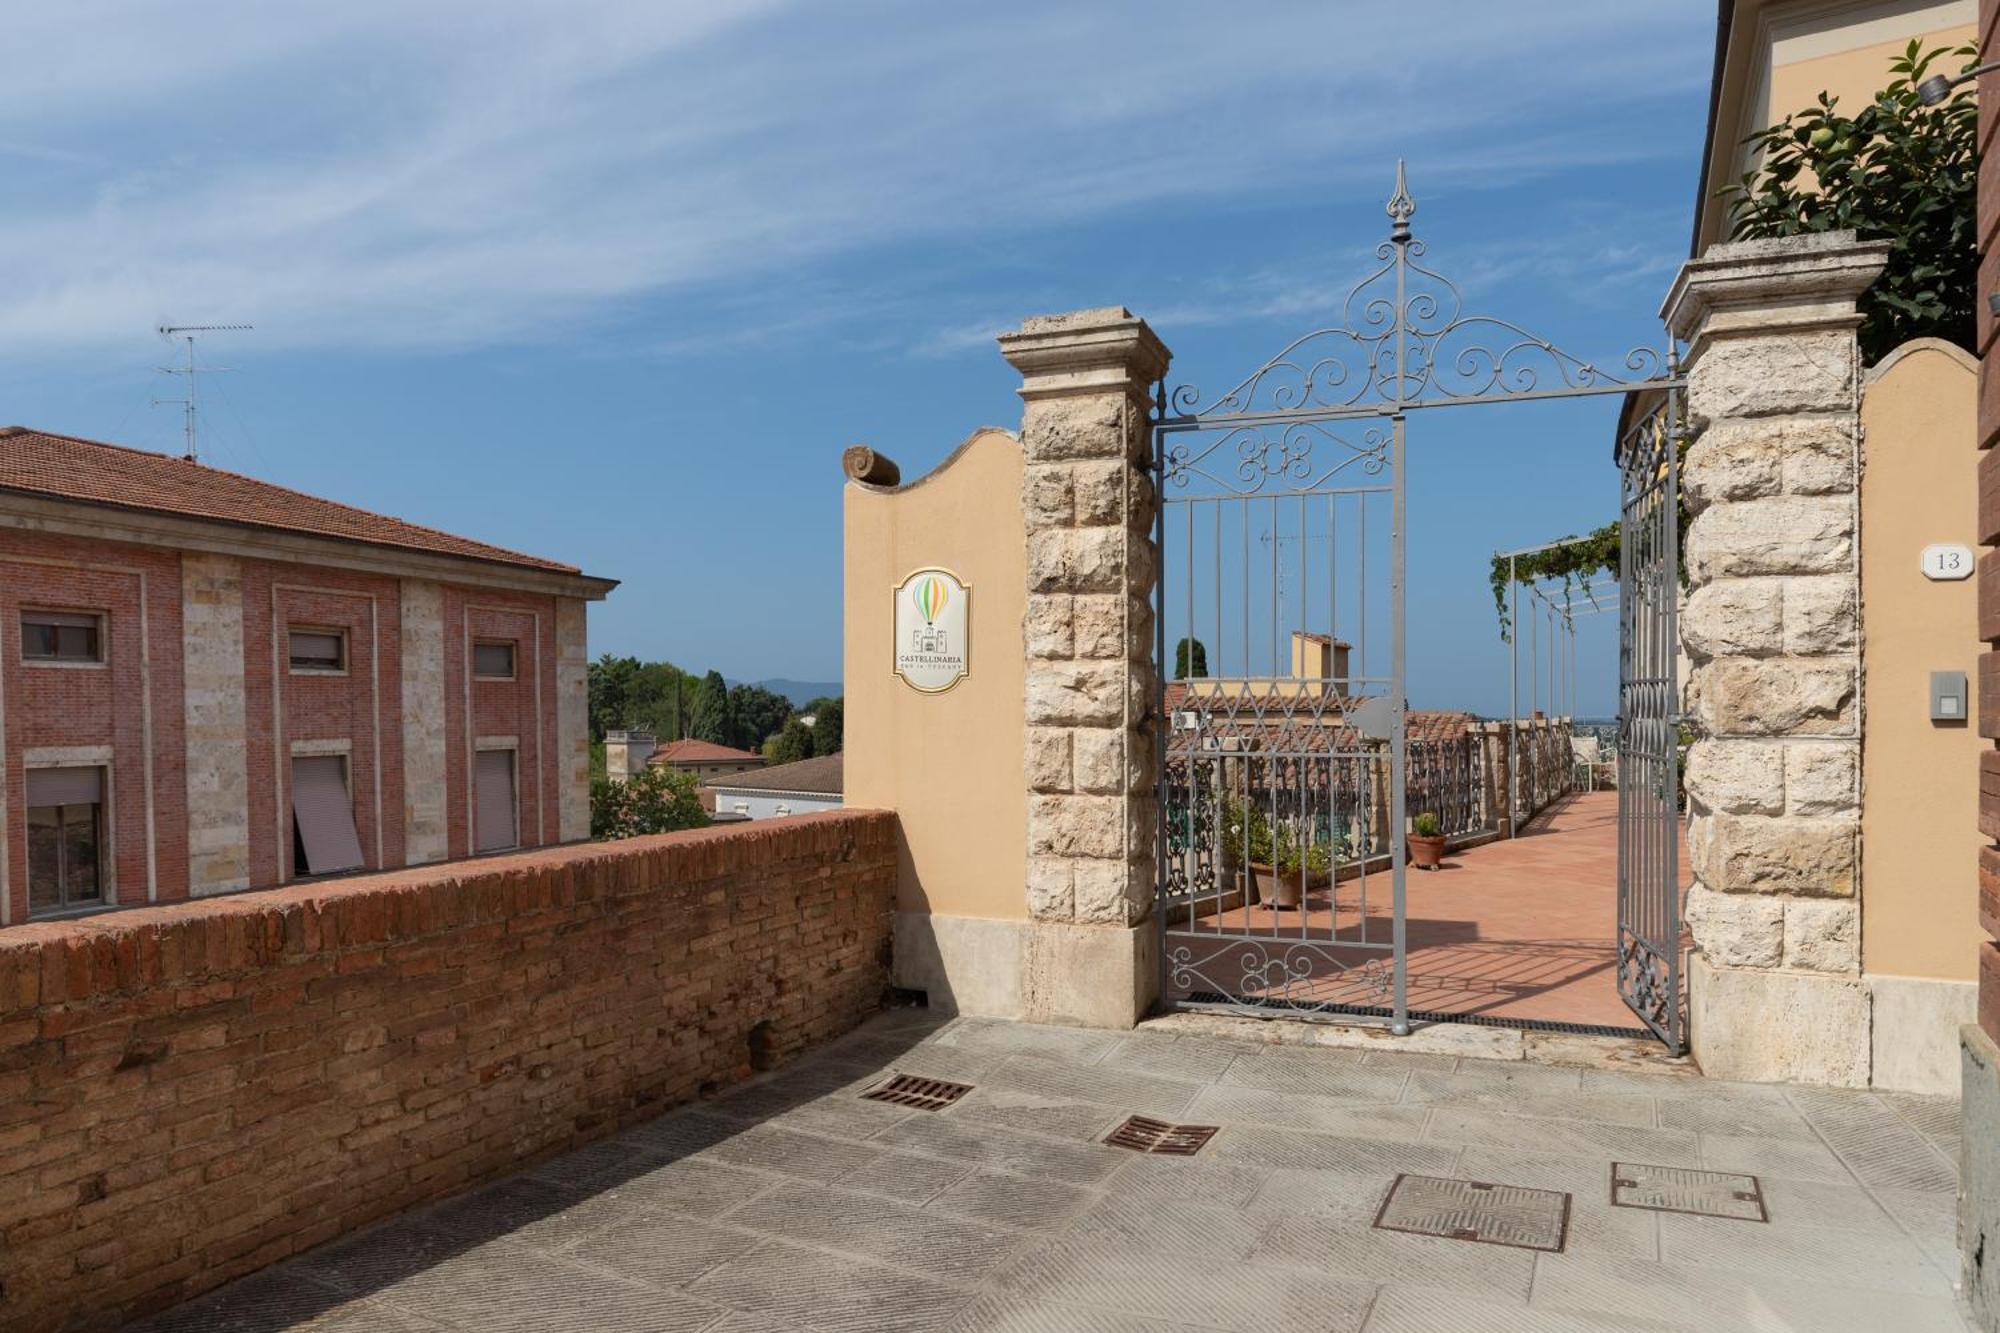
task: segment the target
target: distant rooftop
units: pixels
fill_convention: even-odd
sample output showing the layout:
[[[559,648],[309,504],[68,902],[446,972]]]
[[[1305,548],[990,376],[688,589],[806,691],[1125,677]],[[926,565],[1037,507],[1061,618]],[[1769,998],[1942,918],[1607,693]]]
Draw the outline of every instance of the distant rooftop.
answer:
[[[748,772],[717,777],[702,784],[709,789],[735,791],[779,791],[806,794],[841,795],[844,791],[842,753],[830,754]]]
[[[177,457],[18,426],[0,427],[0,492],[19,493],[449,556],[560,574],[580,575],[577,567],[421,526]]]
[[[693,738],[670,741],[654,749],[648,763],[661,764],[731,762],[764,762],[761,754]]]

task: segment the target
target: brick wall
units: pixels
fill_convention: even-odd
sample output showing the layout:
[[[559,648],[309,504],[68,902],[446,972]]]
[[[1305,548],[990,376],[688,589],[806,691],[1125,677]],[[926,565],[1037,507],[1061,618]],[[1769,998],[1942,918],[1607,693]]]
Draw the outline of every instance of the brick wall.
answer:
[[[852,1027],[878,1005],[886,981],[895,874],[894,816],[845,810],[780,822],[536,852],[21,928],[0,935],[0,1329],[100,1328],[186,1298],[372,1221],[510,1172],[749,1074],[753,1026],[779,1061]]]

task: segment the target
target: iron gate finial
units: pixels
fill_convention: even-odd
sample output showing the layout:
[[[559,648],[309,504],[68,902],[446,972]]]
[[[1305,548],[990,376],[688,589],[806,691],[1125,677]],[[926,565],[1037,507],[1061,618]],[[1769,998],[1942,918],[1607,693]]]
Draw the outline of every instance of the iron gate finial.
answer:
[[[1395,188],[1387,202],[1386,211],[1392,220],[1391,241],[1399,245],[1406,245],[1411,239],[1410,221],[1416,210],[1416,206],[1407,188],[1405,162],[1400,157],[1397,164]]]

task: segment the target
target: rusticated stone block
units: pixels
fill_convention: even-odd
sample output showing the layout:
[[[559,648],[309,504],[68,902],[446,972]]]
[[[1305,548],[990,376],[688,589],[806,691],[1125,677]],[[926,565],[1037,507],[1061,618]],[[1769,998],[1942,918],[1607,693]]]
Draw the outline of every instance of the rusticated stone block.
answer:
[[[1063,793],[1073,790],[1072,762],[1074,733],[1063,727],[1033,727],[1028,729],[1026,748],[1026,778],[1031,791],[1045,793]]]
[[[1784,812],[1786,801],[1784,746],[1776,742],[1698,740],[1689,749],[1684,783],[1689,796],[1708,811],[1753,814],[1776,814]]]
[[[1808,656],[1850,652],[1857,647],[1859,636],[1858,590],[1855,579],[1848,574],[1817,577],[1800,577],[1783,580],[1784,649],[1793,655]]]
[[[1690,523],[1686,541],[1686,558],[1691,577],[1699,584],[1712,579],[1777,574],[1820,574],[1844,572],[1853,569],[1853,505],[1846,496],[1782,496],[1709,506]]]
[[[1024,520],[1029,529],[1071,526],[1074,517],[1072,468],[1065,465],[1032,465],[1024,469],[1023,480]]]
[[[1075,656],[1074,616],[1074,598],[1067,593],[1035,594],[1029,597],[1024,622],[1026,648],[1031,659],[1066,659]]]
[[[1722,893],[1777,894],[1811,897],[1847,897],[1853,895],[1858,863],[1858,820],[1852,819],[1759,816],[1719,814],[1708,816],[1695,867],[1703,884]]]
[[[1066,921],[1074,916],[1074,886],[1073,861],[1065,857],[1030,857],[1027,864],[1026,891],[1030,915],[1036,919]]]
[[[1795,970],[1851,974],[1859,971],[1859,904],[1852,900],[1792,900],[1784,903],[1784,967]]]
[[[1698,689],[1694,691],[1695,710],[1705,732],[1718,737],[1852,734],[1855,725],[1856,669],[1852,660],[1778,658],[1774,659],[1719,659],[1697,669]]]
[[[1110,725],[1122,722],[1128,693],[1136,693],[1136,684],[1124,662],[1053,662],[1032,667],[1027,684],[1027,719],[1030,724],[1081,725]]]
[[[1784,746],[1784,790],[1787,810],[1794,815],[1816,816],[1849,814],[1859,809],[1859,754],[1856,746],[1844,739],[1825,743],[1803,741]]]
[[[1784,651],[1785,580],[1777,578],[1723,580],[1695,589],[1688,596],[1679,622],[1682,644],[1692,657],[1703,660],[1715,657],[1772,655]]]
[[[1717,422],[1730,418],[1775,416],[1798,413],[1851,410],[1854,406],[1857,359],[1853,334],[1845,328],[1722,337],[1703,349],[1691,369],[1687,398],[1690,413],[1698,421]]]
[[[1074,889],[1074,919],[1081,924],[1129,925],[1145,918],[1153,885],[1149,867],[1123,859],[1078,858],[1070,862]]]
[[[1031,856],[1117,858],[1125,854],[1125,801],[1115,796],[1039,795],[1031,798],[1029,824],[1029,851]]]
[[[1024,456],[1029,463],[1064,462],[1095,459],[1137,460],[1146,414],[1143,403],[1135,403],[1121,392],[1052,398],[1029,402],[1024,412],[1021,436]]]
[[[1151,785],[1152,777],[1149,761],[1151,748],[1147,733],[1117,729],[1084,728],[1074,732],[1074,768],[1076,789],[1082,792],[1107,794],[1143,791]]]
[[[1698,883],[1691,886],[1685,901],[1684,919],[1700,952],[1716,965],[1733,967],[1776,967],[1782,962],[1784,950],[1784,903],[1781,899],[1718,893]]]

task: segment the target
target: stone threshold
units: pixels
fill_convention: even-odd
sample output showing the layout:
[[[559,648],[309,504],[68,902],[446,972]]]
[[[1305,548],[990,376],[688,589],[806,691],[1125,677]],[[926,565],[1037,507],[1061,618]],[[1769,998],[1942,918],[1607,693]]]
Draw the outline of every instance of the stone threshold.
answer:
[[[1142,1019],[1137,1030],[1152,1034],[1212,1037],[1290,1046],[1314,1046],[1532,1063],[1651,1074],[1672,1077],[1700,1077],[1702,1072],[1690,1056],[1671,1057],[1662,1045],[1650,1039],[1591,1036],[1469,1024],[1435,1023],[1416,1025],[1407,1036],[1398,1037],[1381,1021],[1343,1022],[1276,1015],[1266,1018],[1194,1011],[1175,1011]]]

